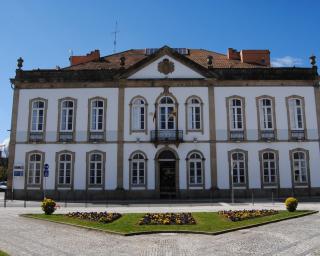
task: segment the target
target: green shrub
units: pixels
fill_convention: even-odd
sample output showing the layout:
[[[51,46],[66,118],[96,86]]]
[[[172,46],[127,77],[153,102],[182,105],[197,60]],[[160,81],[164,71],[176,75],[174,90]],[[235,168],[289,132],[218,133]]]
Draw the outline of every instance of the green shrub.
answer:
[[[297,208],[298,204],[298,200],[297,199],[293,197],[290,197],[286,199],[285,203],[286,207],[289,212],[294,212]]]
[[[41,207],[44,212],[46,215],[50,215],[56,210],[57,206],[56,202],[53,200],[48,198],[44,198],[44,200],[42,202]]]

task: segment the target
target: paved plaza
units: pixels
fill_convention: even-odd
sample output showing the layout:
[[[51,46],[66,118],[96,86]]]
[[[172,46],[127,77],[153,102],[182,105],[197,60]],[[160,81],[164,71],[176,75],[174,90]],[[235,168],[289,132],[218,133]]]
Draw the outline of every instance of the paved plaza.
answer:
[[[12,255],[106,255],[175,256],[182,255],[186,256],[197,255],[260,255],[320,255],[320,213],[296,219],[289,220],[254,228],[238,231],[217,236],[189,234],[164,234],[144,235],[125,237],[58,224],[19,217],[23,213],[40,213],[40,208],[35,206],[36,202],[28,203],[29,207],[25,208],[16,206],[24,202],[8,202],[9,207],[0,206],[0,248]],[[57,213],[64,213],[75,210],[88,211],[116,211],[121,213],[136,212],[150,212],[215,211],[225,209],[259,209],[263,208],[284,209],[283,203],[248,203],[232,205],[221,203],[183,204],[151,204],[139,205],[135,204],[121,205],[91,205],[85,206],[68,204],[66,209],[62,203]],[[300,203],[299,209],[307,209],[320,210],[320,203]]]

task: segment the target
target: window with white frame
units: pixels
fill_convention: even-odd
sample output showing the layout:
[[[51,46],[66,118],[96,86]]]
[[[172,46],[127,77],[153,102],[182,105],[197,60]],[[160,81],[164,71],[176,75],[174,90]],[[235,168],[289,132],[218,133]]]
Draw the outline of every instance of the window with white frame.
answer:
[[[132,156],[131,165],[131,184],[134,186],[139,186],[145,185],[145,174],[146,164],[146,160],[143,154],[139,153],[137,153]]]
[[[102,181],[103,163],[103,155],[100,153],[91,153],[89,159],[89,185],[102,185]]]
[[[45,102],[41,100],[37,100],[32,102],[32,107],[31,112],[32,110],[31,121],[31,131],[36,132],[42,132],[44,131],[45,113]]]
[[[33,154],[29,154],[28,161],[28,184],[33,185],[40,185],[41,183],[42,162],[42,154],[38,153],[31,153]]]
[[[73,131],[73,127],[74,109],[74,101],[70,100],[63,100],[61,103],[61,118],[60,127],[60,131],[65,132],[71,132]]]
[[[71,184],[72,166],[72,154],[68,153],[62,153],[60,154],[59,155],[59,160],[58,167],[59,165],[58,174],[59,174],[58,179],[58,183],[61,185],[69,185]]]
[[[274,129],[273,122],[273,109],[272,100],[269,98],[264,98],[259,100],[260,122],[260,129],[263,130],[272,130]]]
[[[202,156],[198,153],[191,153],[188,159],[189,169],[189,184],[192,185],[202,185],[203,181],[203,169]]]
[[[236,98],[232,98],[230,99],[229,100],[229,115],[230,126],[230,130],[233,131],[240,130],[240,131],[244,130],[243,121],[243,103],[241,99]]]
[[[103,131],[104,129],[104,100],[98,99],[91,101],[91,118],[90,131]]]
[[[146,104],[145,100],[141,98],[136,98],[132,103],[132,114],[131,112],[132,118],[131,117],[132,123],[132,130],[137,131],[141,130],[145,130],[146,112],[145,114],[146,110],[145,104]]]
[[[303,103],[301,99],[295,98],[290,98],[288,101],[290,120],[290,126],[292,130],[303,130],[304,128],[303,106]]]
[[[194,97],[192,98],[190,98],[187,103],[187,107],[188,129],[191,130],[200,130],[201,128],[201,103],[199,99]]]
[[[232,174],[231,172],[232,178],[232,185],[244,185],[246,182],[246,163],[245,154],[242,152],[233,152],[231,155],[231,162],[232,170],[231,168]]]
[[[175,122],[177,113],[176,111],[175,104],[174,100],[170,97],[169,96],[165,96],[161,98],[159,104],[159,129],[162,130],[174,130],[175,128]]]
[[[297,183],[307,183],[307,164],[306,153],[302,151],[295,151],[297,152],[293,152],[293,157],[292,155],[293,161],[293,170],[294,182]]]
[[[277,181],[276,159],[276,154],[273,152],[263,152],[262,154],[262,158],[263,176],[263,182],[267,184],[270,183],[276,183]]]

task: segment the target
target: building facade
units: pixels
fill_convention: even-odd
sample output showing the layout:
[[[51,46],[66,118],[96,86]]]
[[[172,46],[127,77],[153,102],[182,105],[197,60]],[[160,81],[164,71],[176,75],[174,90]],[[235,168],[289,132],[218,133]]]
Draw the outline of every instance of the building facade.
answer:
[[[237,197],[251,196],[253,191],[256,197],[286,196],[290,195],[303,196],[320,195],[320,154],[319,150],[320,118],[320,101],[319,84],[315,62],[311,68],[270,68],[269,51],[245,50],[238,52],[230,48],[226,55],[204,50],[163,47],[159,49],[130,50],[101,58],[98,50],[84,56],[70,56],[71,66],[61,69],[23,71],[21,59],[15,77],[12,81],[14,93],[9,169],[9,191],[16,198],[40,199],[44,192],[55,199],[84,200],[132,199],[153,198],[226,198],[233,194]],[[43,172],[46,163],[49,168],[48,178]],[[14,170],[23,170],[22,175],[14,176]]]

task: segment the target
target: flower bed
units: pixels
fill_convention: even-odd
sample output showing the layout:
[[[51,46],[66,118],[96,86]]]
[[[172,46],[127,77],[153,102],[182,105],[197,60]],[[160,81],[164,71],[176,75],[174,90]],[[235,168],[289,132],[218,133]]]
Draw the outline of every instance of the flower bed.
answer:
[[[196,222],[191,213],[146,213],[139,221],[139,225],[185,225],[196,224]]]
[[[71,212],[65,215],[68,217],[69,217],[81,219],[86,220],[95,221],[103,223],[108,223],[112,222],[121,217],[121,214],[117,213],[99,212]]]
[[[261,210],[241,210],[231,211],[233,210],[225,211],[219,211],[218,214],[223,216],[234,222],[249,219],[266,216],[278,214],[278,211],[274,210],[269,210],[263,209]]]

